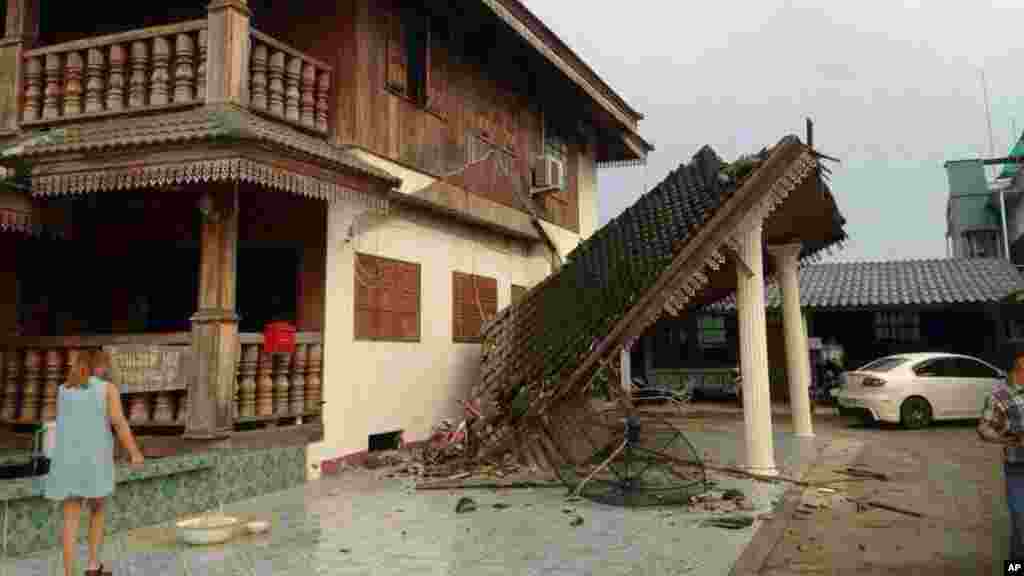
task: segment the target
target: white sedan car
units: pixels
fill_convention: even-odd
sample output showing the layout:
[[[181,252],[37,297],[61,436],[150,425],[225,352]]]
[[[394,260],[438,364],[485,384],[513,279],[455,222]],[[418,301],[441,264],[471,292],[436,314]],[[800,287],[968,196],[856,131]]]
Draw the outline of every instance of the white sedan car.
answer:
[[[836,395],[840,412],[870,420],[899,423],[908,428],[923,428],[936,419],[970,419],[980,417],[986,399],[995,383],[1005,381],[1006,373],[979,359],[962,355],[943,353],[916,353],[890,356],[876,360],[856,370],[843,374],[839,391]]]

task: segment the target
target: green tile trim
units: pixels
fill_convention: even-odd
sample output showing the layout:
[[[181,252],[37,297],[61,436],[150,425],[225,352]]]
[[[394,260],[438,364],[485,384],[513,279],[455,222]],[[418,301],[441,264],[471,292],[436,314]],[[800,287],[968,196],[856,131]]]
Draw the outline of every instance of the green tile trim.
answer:
[[[139,470],[132,469],[126,465],[119,465],[116,473],[117,483],[133,482],[216,467],[215,457],[208,453],[200,453],[162,458],[149,461]],[[43,496],[43,477],[30,478],[0,481],[0,501],[18,500]]]

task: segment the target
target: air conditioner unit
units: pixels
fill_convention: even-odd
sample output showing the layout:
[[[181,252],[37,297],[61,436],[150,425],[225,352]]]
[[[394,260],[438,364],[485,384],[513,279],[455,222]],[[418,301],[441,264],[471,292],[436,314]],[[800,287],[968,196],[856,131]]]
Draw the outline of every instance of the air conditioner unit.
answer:
[[[561,160],[545,155],[537,158],[534,163],[533,174],[534,187],[542,190],[553,189],[563,190],[565,186],[565,170],[563,162]]]

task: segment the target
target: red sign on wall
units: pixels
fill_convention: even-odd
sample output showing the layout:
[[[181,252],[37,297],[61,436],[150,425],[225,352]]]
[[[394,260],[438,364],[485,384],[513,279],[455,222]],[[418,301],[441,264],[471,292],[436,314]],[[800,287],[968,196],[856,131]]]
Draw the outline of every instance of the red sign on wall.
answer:
[[[285,322],[274,322],[266,325],[264,331],[264,352],[272,354],[281,353],[285,353],[289,354],[294,352],[296,337],[296,328],[292,325]]]

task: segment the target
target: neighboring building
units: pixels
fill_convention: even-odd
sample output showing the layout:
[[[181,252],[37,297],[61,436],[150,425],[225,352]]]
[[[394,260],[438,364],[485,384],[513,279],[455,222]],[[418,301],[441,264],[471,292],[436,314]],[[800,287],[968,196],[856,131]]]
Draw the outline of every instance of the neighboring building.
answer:
[[[1015,291],[1024,289],[1024,277],[1004,258],[813,264],[800,270],[800,296],[808,335],[811,339],[843,347],[847,368],[856,367],[881,356],[903,352],[945,351],[974,355],[1002,366],[1003,327],[999,321],[999,302]],[[737,322],[731,297],[686,317],[661,319],[634,348],[633,371],[649,375],[683,369],[696,375],[714,374],[738,364]],[[776,285],[770,282],[766,288],[769,328],[768,336],[773,398],[786,398],[785,350],[780,317],[781,297]]]
[[[652,148],[636,132],[641,117],[517,0],[448,3],[356,0],[273,4],[267,0],[189,1],[168,12],[145,3],[97,4],[87,12],[63,10],[51,0],[6,0],[6,38],[0,50],[0,130],[6,142],[2,163],[15,171],[0,203],[0,293],[7,295],[0,313],[5,372],[0,394],[0,444],[23,447],[28,425],[54,417],[56,388],[75,349],[126,344],[171,346],[181,361],[176,377],[124,391],[133,424],[146,453],[179,458],[153,472],[189,484],[188,499],[167,498],[162,480],[122,492],[151,508],[111,519],[122,528],[198,511],[215,503],[284,488],[333,468],[339,458],[392,442],[423,440],[437,421],[462,414],[458,403],[479,375],[481,323],[551,273],[568,253],[597,228],[597,167],[642,162]],[[262,330],[274,320],[287,320],[298,329],[296,350],[271,357]],[[52,543],[53,526],[19,526],[7,553]],[[50,510],[37,497],[17,509]],[[186,456],[216,448],[214,460]],[[63,236],[32,234],[53,228]],[[142,370],[134,358],[124,369]]]
[[[978,258],[1005,257],[1005,252],[998,194],[998,188],[1005,185],[1001,182],[987,180],[985,173],[985,167],[982,160],[958,160],[945,163],[949,185],[949,197],[947,203],[947,253],[954,258]]]

